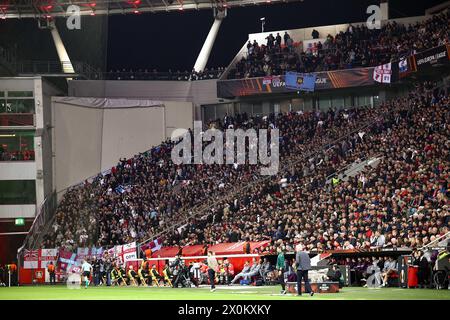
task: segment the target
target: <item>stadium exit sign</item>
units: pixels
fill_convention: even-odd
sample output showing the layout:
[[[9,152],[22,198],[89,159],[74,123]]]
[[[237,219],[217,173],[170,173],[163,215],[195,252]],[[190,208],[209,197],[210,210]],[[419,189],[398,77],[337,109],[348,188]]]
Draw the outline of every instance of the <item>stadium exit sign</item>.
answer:
[[[25,221],[24,218],[16,218],[15,221],[15,225],[18,226],[23,226],[25,225]]]

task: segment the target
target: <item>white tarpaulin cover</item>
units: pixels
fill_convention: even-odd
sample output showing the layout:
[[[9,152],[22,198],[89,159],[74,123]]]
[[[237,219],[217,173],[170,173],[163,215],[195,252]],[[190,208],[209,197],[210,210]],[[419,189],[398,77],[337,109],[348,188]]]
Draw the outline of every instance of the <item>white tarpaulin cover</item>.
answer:
[[[56,101],[71,105],[90,108],[99,108],[103,109],[118,108],[132,108],[155,107],[164,105],[163,101],[143,99],[114,98],[97,98],[75,97],[53,97]]]

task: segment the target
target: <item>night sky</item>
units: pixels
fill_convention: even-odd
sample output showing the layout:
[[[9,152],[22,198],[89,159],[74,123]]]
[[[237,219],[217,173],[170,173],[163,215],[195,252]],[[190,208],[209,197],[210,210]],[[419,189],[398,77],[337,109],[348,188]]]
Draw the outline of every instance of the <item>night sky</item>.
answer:
[[[189,11],[135,15],[111,16],[108,21],[108,29],[107,58],[108,70],[121,68],[132,69],[156,69],[160,71],[175,70],[191,70],[213,21],[212,9],[211,10]],[[302,2],[298,2],[287,4],[273,4],[229,9],[227,18],[223,21],[209,60],[207,67],[227,66],[246,40],[248,33],[260,32],[261,27],[259,19],[264,16],[266,20],[265,31],[299,28],[353,22],[359,22],[367,20],[366,8],[372,4],[379,4],[378,0],[306,0]],[[446,1],[438,0],[390,0],[390,18],[397,18],[424,14],[425,9]]]

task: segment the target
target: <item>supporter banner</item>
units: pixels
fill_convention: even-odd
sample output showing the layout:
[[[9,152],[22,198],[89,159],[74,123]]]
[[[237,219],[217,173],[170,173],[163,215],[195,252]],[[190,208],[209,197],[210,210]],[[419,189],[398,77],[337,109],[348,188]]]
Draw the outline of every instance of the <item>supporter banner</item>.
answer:
[[[245,79],[228,80],[218,81],[217,84],[218,97],[223,98],[227,98],[274,93],[281,93],[292,92],[286,87],[285,76],[272,76],[270,77],[265,77]],[[315,77],[315,90],[323,90],[343,88],[367,86],[373,85],[377,83],[373,78],[373,72],[374,68],[359,68],[357,69],[340,70],[314,73]]]
[[[96,248],[94,247],[90,248],[86,247],[88,248],[78,248],[77,251],[77,256],[76,260],[80,262],[85,259],[89,259],[95,257],[99,258],[102,257],[103,253],[103,248],[99,247],[100,248]]]
[[[26,269],[37,269],[39,264],[39,250],[29,250],[25,249],[24,254],[24,263],[23,268]]]
[[[56,267],[58,255],[58,249],[41,249],[40,252],[40,268],[42,268],[46,269],[50,262],[52,262]]]
[[[144,251],[149,248],[150,248],[152,253],[153,253],[160,250],[162,246],[162,240],[158,238],[142,246],[141,249]]]
[[[287,72],[285,76],[286,84],[286,88],[293,90],[307,91],[310,92],[314,91],[315,86],[316,76],[315,74],[306,74],[291,72]]]
[[[116,259],[117,263],[121,265],[125,262],[129,260],[133,260],[137,259],[137,246],[136,242],[132,242],[132,243],[121,245],[116,246],[112,249],[107,250],[108,254]]]
[[[323,39],[317,39],[305,40],[303,43],[303,51],[306,52],[310,52],[315,55],[319,54],[318,53],[319,47],[319,41],[323,46],[323,43],[325,43],[327,39],[325,38],[321,38]]]
[[[77,258],[76,260],[77,254],[75,253],[70,252],[72,251],[63,250],[65,249],[60,249],[59,254],[59,261],[58,259],[60,269],[63,271],[70,270],[70,268],[74,265],[78,265]]]
[[[427,50],[423,52],[419,53],[414,56],[415,68],[417,71],[421,71],[427,68],[437,64],[444,63],[448,63],[449,59],[449,55],[450,45],[447,44]]]
[[[373,80],[379,83],[391,83],[392,73],[392,63],[388,63],[380,66],[375,67],[374,71],[373,72]]]
[[[24,262],[23,269],[31,269],[46,268],[49,263],[52,262],[56,265],[58,253],[58,249],[40,249],[36,250],[24,250]]]
[[[136,247],[137,249],[136,242],[134,242],[129,244],[123,245],[123,252],[122,250],[123,256],[123,261],[125,261],[137,259],[137,252]]]
[[[413,56],[409,56],[400,60],[398,63],[399,73],[399,78],[404,78],[410,75],[411,73],[416,71],[414,68],[414,60]]]

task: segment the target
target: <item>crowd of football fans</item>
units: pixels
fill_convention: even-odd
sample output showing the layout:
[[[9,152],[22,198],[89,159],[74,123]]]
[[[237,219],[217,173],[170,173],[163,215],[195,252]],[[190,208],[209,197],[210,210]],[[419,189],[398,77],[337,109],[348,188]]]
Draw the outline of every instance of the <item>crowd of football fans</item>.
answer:
[[[178,223],[190,215],[193,208],[216,195],[223,195],[241,185],[248,185],[261,176],[256,165],[175,165],[171,160],[171,152],[174,142],[168,141],[147,152],[130,159],[122,159],[107,175],[100,175],[91,182],[87,182],[68,191],[59,205],[51,232],[46,236],[45,247],[51,247],[64,245],[70,248],[89,245],[108,246],[142,240],[163,230],[168,226]],[[305,152],[323,147],[326,143],[355,130],[364,123],[373,119],[377,113],[376,109],[366,108],[356,108],[351,110],[281,114],[276,118],[274,114],[267,117],[249,117],[245,114],[234,117],[226,116],[224,123],[214,122],[208,126],[243,128],[278,128],[282,134],[280,138],[280,155],[281,161],[290,157],[301,157]]]
[[[206,68],[202,71],[198,71],[192,70],[191,72],[187,71],[174,71],[170,70],[166,72],[160,72],[155,69],[153,70],[144,69],[134,70],[125,70],[125,69],[113,71],[112,70],[104,75],[107,80],[159,80],[163,81],[167,80],[176,81],[193,81],[202,80],[215,79],[219,78],[222,74],[225,68],[223,67],[219,67],[217,68]]]
[[[259,44],[255,41],[247,45],[248,53],[235,67],[228,75],[228,79],[258,77],[283,74],[287,71],[306,72],[314,72],[374,66],[396,61],[403,57],[447,43],[449,39],[449,14],[445,12],[434,16],[423,22],[408,26],[391,21],[380,29],[369,29],[366,25],[354,26],[350,25],[346,32],[341,32],[334,36],[328,34],[324,42],[318,41],[315,49],[303,51],[301,45],[295,47],[295,43],[287,33],[282,37],[278,34],[274,37],[271,33],[267,38],[267,44]],[[319,38],[318,34],[313,38]]]
[[[76,245],[94,245],[108,246],[143,239],[186,217],[182,213],[216,194],[222,195],[227,190],[234,189],[237,185],[248,183],[260,176],[255,165],[185,165],[175,166],[171,160],[171,150],[174,142],[167,141],[147,152],[128,160],[122,159],[109,175],[100,175],[92,182],[87,182],[68,191],[60,204],[52,231],[46,238],[45,247],[66,245],[69,249]],[[290,114],[282,115],[275,119],[274,114],[264,119],[259,117],[250,118],[245,114],[234,117],[228,116],[223,126],[246,129],[251,127],[258,128],[266,128],[272,125],[278,127],[283,134],[280,145],[280,153],[282,158],[291,154],[299,154],[310,147],[304,144],[319,145],[331,137],[337,137],[344,130],[353,130],[357,127],[359,119],[370,118],[373,110],[363,111],[357,109],[339,112],[340,117],[336,120],[326,119],[331,114],[320,113]],[[341,119],[345,115],[352,120],[351,124]],[[217,122],[209,125],[221,127]]]
[[[174,142],[168,141],[130,159],[123,159],[108,173],[68,190],[59,205],[52,228],[44,238],[44,247],[65,247],[69,250],[92,245],[109,247],[113,245],[143,240],[164,231],[164,245],[212,244],[224,242],[272,240],[265,252],[275,252],[277,245],[292,250],[296,241],[306,242],[309,250],[365,248],[373,246],[403,246],[418,247],[432,241],[437,236],[448,231],[449,220],[448,199],[448,98],[441,90],[434,90],[431,84],[416,87],[408,97],[393,100],[375,108],[356,108],[347,110],[320,112],[293,112],[265,117],[227,116],[222,120],[209,123],[209,127],[228,128],[280,128],[280,164],[291,164],[288,170],[282,169],[277,176],[261,180],[257,165],[174,165],[170,158]],[[368,166],[356,176],[338,180],[328,178],[349,164],[376,156],[382,159],[377,166]],[[195,208],[209,199],[221,199],[233,190],[240,190],[239,196],[227,201],[220,201],[204,214],[192,217],[200,212]],[[313,150],[322,151],[306,158],[305,154]],[[339,137],[346,137],[335,143],[329,143]],[[183,227],[168,231],[169,226]]]

